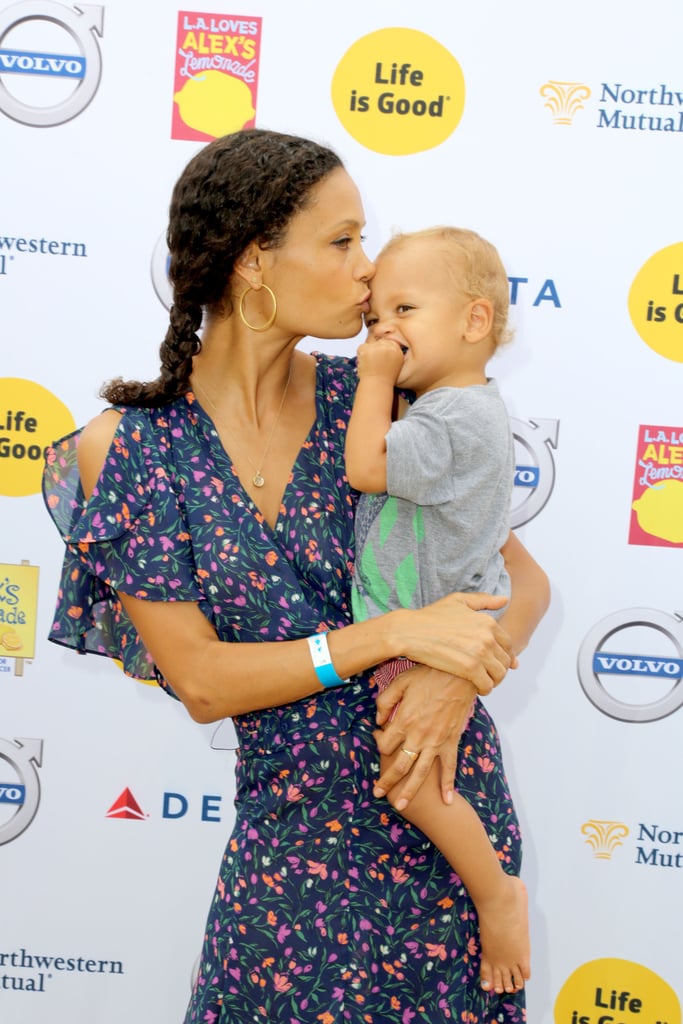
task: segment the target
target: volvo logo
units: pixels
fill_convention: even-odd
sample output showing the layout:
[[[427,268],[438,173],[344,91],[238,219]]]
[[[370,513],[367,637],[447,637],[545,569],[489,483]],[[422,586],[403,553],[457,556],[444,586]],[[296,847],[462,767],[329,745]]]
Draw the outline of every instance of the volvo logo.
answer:
[[[511,528],[515,529],[530,521],[541,511],[548,501],[554,487],[555,471],[551,448],[557,448],[558,441],[559,421],[554,419],[533,419],[528,422],[511,417],[510,422],[516,449],[513,504],[510,522]],[[518,500],[520,493],[522,498]]]
[[[27,0],[0,10],[0,110],[15,121],[34,127],[49,127],[64,123],[78,116],[92,100],[98,88],[101,75],[101,56],[96,36],[103,34],[104,7],[82,4],[72,8],[47,0]],[[66,97],[53,104],[37,105],[21,99],[11,90],[13,78],[18,93],[18,83],[27,76],[42,80],[48,100],[55,97],[50,86],[57,82],[73,85]],[[36,25],[42,22],[48,42],[43,42],[41,49],[26,47],[25,40],[28,31],[37,36]],[[51,25],[63,30],[64,43],[53,45]],[[23,45],[9,46],[8,39],[11,33],[18,35]]]
[[[628,722],[652,722],[668,716],[683,706],[683,613],[666,614],[654,609],[632,608],[613,613],[592,627],[579,649],[577,669],[580,683],[588,699],[602,712],[612,718]],[[644,694],[644,700],[637,699],[640,693]]]
[[[15,775],[14,779],[0,779],[0,806],[4,805],[15,808],[13,814],[4,824],[0,824],[0,845],[7,843],[21,835],[33,821],[40,802],[40,783],[36,768],[41,766],[43,741],[39,739],[16,739],[12,741],[0,738],[0,764],[6,763]]]

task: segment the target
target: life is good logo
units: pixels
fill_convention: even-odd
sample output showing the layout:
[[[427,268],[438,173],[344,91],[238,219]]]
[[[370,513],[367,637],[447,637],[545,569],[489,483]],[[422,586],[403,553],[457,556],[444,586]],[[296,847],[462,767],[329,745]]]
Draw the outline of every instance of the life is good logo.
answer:
[[[613,612],[590,629],[579,649],[577,667],[579,681],[588,700],[599,710],[611,718],[626,722],[653,722],[668,716],[683,706],[683,613],[679,612],[669,615],[655,609],[634,608]]]
[[[96,95],[101,76],[101,55],[97,38],[103,35],[104,7],[85,4],[71,7],[46,0],[25,0],[0,10],[0,111],[17,122],[34,127],[51,127],[65,123],[82,113]]]
[[[439,146],[455,131],[462,117],[465,101],[465,81],[460,64],[444,46],[431,36],[413,29],[392,27],[378,30],[361,38],[350,47],[340,61],[333,76],[331,88],[332,101],[339,120],[352,137],[370,150],[387,155],[402,155],[418,153]]]
[[[644,964],[618,958],[601,958],[579,965],[566,980],[557,997],[554,1009],[554,1024],[647,1024],[681,1024],[681,1008],[677,995],[665,979]]]
[[[54,439],[62,437],[75,429],[75,421],[70,411],[52,392],[33,381],[20,378],[0,378],[0,495],[19,497],[40,493],[46,454]]]
[[[0,820],[0,845],[6,844],[20,836],[31,824],[37,812],[40,801],[40,782],[37,769],[42,766],[43,739],[18,738],[11,740],[0,738]]]
[[[676,362],[683,362],[683,242],[678,242],[659,250],[649,257],[636,274],[628,294],[628,311],[634,327],[642,340],[658,355]]]

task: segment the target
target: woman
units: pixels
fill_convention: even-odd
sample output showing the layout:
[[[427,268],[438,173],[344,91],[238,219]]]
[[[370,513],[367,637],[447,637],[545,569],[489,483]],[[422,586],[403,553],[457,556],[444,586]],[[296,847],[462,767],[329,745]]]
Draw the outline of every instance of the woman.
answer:
[[[199,722],[234,716],[239,740],[236,822],[222,864],[187,1022],[282,1021],[302,1024],[457,1019],[521,1022],[524,996],[485,994],[478,985],[476,916],[464,890],[436,850],[378,797],[409,800],[439,754],[445,800],[452,790],[458,738],[474,692],[485,693],[502,678],[546,608],[545,576],[513,537],[505,547],[516,597],[498,623],[475,610],[501,604],[487,595],[453,596],[420,611],[398,611],[359,625],[350,624],[349,592],[354,504],[343,467],[344,435],[355,385],[354,362],[295,350],[301,337],[348,338],[359,332],[374,268],[362,250],[363,211],[357,189],[333,152],[307,140],[254,129],[214,141],[191,161],[173,190],[168,235],[174,302],[158,380],[150,384],[111,382],[102,393],[113,406],[53,450],[46,474],[46,501],[68,545],[58,612],[51,638],[73,647],[121,657],[129,674],[159,679]],[[492,723],[479,705],[463,741],[458,786],[491,820],[501,858],[515,874],[519,867],[519,838]],[[373,697],[368,688],[368,668],[401,653],[424,666],[405,675],[400,712],[376,740],[395,759],[382,778],[376,780]],[[380,706],[385,717],[397,699],[389,688]]]

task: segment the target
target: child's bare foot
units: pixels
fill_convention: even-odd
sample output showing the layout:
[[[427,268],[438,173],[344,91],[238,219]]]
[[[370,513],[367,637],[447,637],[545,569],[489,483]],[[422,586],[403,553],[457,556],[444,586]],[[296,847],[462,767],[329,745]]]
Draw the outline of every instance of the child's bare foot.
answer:
[[[482,951],[481,955],[480,978],[481,987],[488,991],[513,993],[524,987],[524,982],[530,978],[530,958],[527,896],[525,884],[518,878],[504,873],[501,885],[495,896],[484,903],[480,901],[477,907]]]

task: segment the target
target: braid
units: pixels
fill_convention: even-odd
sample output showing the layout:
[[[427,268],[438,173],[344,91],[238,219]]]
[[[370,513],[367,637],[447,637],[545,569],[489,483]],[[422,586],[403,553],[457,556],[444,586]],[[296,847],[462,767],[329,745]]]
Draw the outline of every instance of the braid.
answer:
[[[201,350],[200,330],[204,312],[231,311],[225,300],[236,261],[252,240],[272,249],[282,244],[290,219],[309,203],[312,190],[330,171],[342,166],[337,154],[311,140],[260,129],[248,129],[220,138],[205,147],[191,160],[175,186],[170,206],[167,242],[170,255],[169,278],[174,288],[174,303],[170,312],[170,324],[160,350],[160,376],[153,382],[125,381],[118,377],[103,386],[100,395],[112,404],[151,407],[166,404],[187,393],[193,357]]]
[[[187,393],[192,367],[192,359],[201,349],[201,341],[197,333],[202,321],[201,307],[195,307],[190,311],[183,313],[177,301],[170,310],[170,324],[159,351],[161,367],[158,379],[150,383],[124,382],[120,377],[109,382],[101,390],[100,395],[112,404],[135,405],[139,407],[153,407],[166,404]]]
[[[186,392],[192,369],[192,359],[201,349],[201,341],[197,333],[201,326],[202,318],[202,307],[193,307],[192,311],[183,312],[177,300],[170,310],[170,326],[160,348],[161,371],[160,380],[167,385],[163,392],[171,399],[178,397]]]

